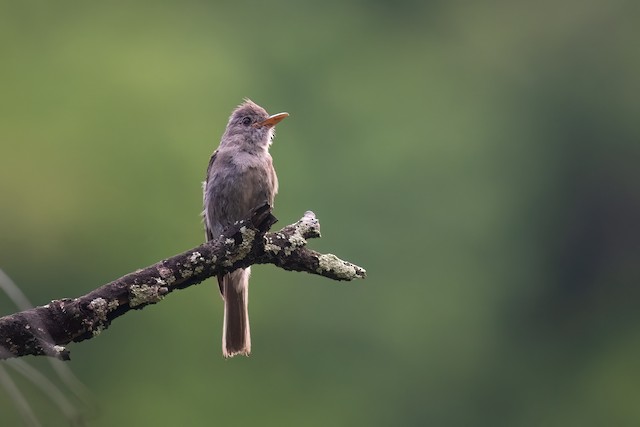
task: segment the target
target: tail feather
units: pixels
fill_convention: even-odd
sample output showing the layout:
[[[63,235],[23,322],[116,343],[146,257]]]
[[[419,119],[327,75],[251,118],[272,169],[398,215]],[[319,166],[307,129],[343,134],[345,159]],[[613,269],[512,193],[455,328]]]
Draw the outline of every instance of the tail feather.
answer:
[[[250,332],[248,310],[248,288],[250,272],[249,268],[245,269],[240,269],[226,275],[222,279],[222,287],[224,302],[224,322],[222,344],[223,355],[225,358],[232,357],[236,355],[242,355],[249,356],[251,348]]]

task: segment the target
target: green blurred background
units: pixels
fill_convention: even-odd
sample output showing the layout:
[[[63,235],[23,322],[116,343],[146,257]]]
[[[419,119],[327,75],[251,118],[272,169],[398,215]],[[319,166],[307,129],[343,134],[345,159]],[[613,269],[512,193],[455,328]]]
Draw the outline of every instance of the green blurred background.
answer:
[[[283,227],[313,209],[320,219],[324,238],[310,242],[314,249],[334,253],[368,269],[367,280],[346,284],[262,265],[254,268],[251,295],[253,356],[223,361],[220,349],[222,304],[213,280],[174,294],[158,305],[122,317],[97,339],[70,346],[73,370],[93,393],[99,409],[89,415],[89,426],[259,425],[264,426],[636,426],[640,424],[640,288],[640,113],[640,3],[632,1],[450,2],[441,1],[209,2],[28,2],[0,2],[0,265],[36,304],[79,295],[129,272],[201,243],[201,181],[231,110],[247,96],[273,112],[288,111],[292,116],[280,125],[272,151],[281,184],[275,212]],[[14,376],[47,427],[69,423],[34,386]],[[1,425],[20,425],[20,419],[7,394],[0,390]],[[4,296],[0,296],[2,315],[15,310]],[[45,370],[46,364],[32,357],[31,362]]]

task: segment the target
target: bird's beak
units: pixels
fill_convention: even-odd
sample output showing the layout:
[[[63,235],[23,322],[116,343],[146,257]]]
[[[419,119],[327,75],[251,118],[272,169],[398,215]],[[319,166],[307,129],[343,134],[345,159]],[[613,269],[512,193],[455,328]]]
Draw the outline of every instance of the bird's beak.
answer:
[[[253,124],[252,126],[257,128],[264,127],[272,127],[279,123],[280,121],[289,116],[289,114],[285,112],[275,114],[260,122]]]

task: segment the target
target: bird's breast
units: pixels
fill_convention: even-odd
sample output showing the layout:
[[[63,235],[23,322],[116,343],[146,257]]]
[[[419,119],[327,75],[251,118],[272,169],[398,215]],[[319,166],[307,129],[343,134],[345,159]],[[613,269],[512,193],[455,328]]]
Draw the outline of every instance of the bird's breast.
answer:
[[[214,164],[206,188],[206,206],[212,219],[222,224],[229,224],[248,217],[254,209],[266,203],[273,205],[275,194],[277,190],[277,179],[270,155],[266,152],[266,156],[246,155],[237,155],[231,158],[222,159],[219,165]]]

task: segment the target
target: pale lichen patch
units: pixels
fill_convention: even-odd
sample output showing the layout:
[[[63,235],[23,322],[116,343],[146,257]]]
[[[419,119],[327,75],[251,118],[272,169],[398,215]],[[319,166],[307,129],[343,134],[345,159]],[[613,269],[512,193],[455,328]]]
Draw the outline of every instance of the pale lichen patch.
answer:
[[[264,238],[265,243],[264,244],[264,248],[265,252],[272,253],[277,255],[282,249],[279,245],[275,244],[274,244],[272,239],[266,236]]]
[[[332,254],[322,254],[318,256],[319,266],[317,270],[318,273],[327,272],[332,272],[339,279],[350,280],[357,277],[357,272],[355,266],[340,259],[336,256]]]
[[[200,252],[196,251],[194,252],[193,252],[189,258],[189,261],[194,264],[203,261],[203,258]]]
[[[151,304],[156,303],[163,299],[165,294],[167,293],[167,288],[154,285],[132,285],[130,288],[130,299],[129,303],[130,307],[134,307],[145,304]]]
[[[306,238],[317,237],[321,237],[320,230],[320,226],[318,221],[315,215],[312,211],[306,211],[302,219],[296,223],[296,227],[301,234]]]
[[[176,280],[175,276],[173,274],[172,270],[166,267],[163,266],[158,268],[158,272],[161,278],[163,279],[167,286],[171,286]],[[159,283],[161,282],[157,279],[155,280]]]
[[[88,305],[89,309],[95,312],[97,317],[101,321],[107,321],[108,305],[107,301],[103,298],[99,297],[92,300]]]
[[[191,277],[193,274],[193,270],[189,269],[180,269],[179,272],[182,278],[186,278],[184,279]]]
[[[108,303],[104,298],[99,297],[94,299],[88,304],[88,308],[93,311],[96,315],[98,322],[89,322],[88,326],[93,336],[99,335],[106,327],[107,315],[113,305],[112,303]]]
[[[225,263],[228,267],[237,261],[245,258],[251,250],[253,241],[254,241],[256,233],[254,230],[244,227],[239,230],[242,235],[242,241],[238,244],[234,255],[229,257]],[[231,244],[232,243],[236,243],[231,239],[226,240],[232,240]]]
[[[286,256],[290,256],[292,252],[298,248],[301,247],[305,246],[307,242],[302,235],[298,231],[291,236],[288,240],[291,245],[291,246],[284,248],[284,252]]]

